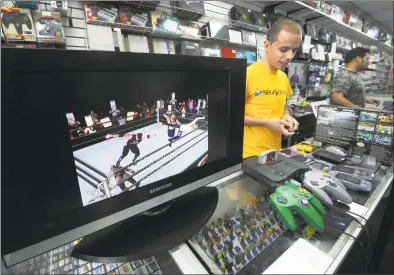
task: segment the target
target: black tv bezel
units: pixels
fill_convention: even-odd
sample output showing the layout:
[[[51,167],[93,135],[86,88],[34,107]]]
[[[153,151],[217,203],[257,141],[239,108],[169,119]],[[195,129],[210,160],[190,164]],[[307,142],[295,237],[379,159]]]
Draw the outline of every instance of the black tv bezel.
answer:
[[[184,70],[191,71],[229,71],[229,93],[228,102],[229,106],[228,125],[227,158],[210,162],[203,166],[148,185],[131,192],[110,198],[88,206],[83,206],[59,215],[51,219],[52,226],[48,229],[44,224],[24,224],[22,219],[17,226],[23,226],[34,232],[38,230],[45,230],[40,242],[109,216],[126,209],[171,192],[196,181],[207,177],[218,172],[242,163],[243,131],[246,71],[246,60],[205,57],[153,54],[119,52],[59,50],[55,49],[19,49],[7,48],[2,50],[1,70],[2,81],[1,86],[3,90],[14,90],[11,74],[15,73],[38,72],[75,72],[94,71],[98,72],[113,71],[180,71]],[[38,243],[24,243],[22,247],[17,247],[12,244],[12,240],[19,237],[6,235],[1,238],[8,241],[2,243],[2,256]],[[172,183],[171,187],[152,193],[151,189],[170,182]],[[2,192],[2,202],[5,206],[12,197]],[[7,223],[3,214],[2,219],[3,224]]]

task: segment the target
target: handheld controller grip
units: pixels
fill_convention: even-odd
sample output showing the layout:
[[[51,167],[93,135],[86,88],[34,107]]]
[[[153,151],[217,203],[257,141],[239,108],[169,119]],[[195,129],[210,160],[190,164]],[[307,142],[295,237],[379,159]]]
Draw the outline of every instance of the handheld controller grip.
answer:
[[[27,24],[25,25],[30,29],[32,29],[32,23],[30,19],[26,13],[12,12],[5,12],[7,13],[3,13],[3,19],[4,24],[7,29],[9,28],[10,24],[13,24],[18,34],[23,34],[22,24]]]
[[[296,224],[293,216],[292,215],[291,210],[285,207],[285,206],[288,202],[286,198],[285,197],[278,194],[272,194],[270,198],[272,205],[276,212],[279,218],[286,226],[288,228],[293,231],[297,230],[296,229]],[[282,204],[284,205],[282,207],[281,203]],[[279,202],[277,203],[274,202]]]
[[[303,185],[309,190],[318,198],[327,203],[333,206],[333,202],[331,198],[338,199],[343,202],[347,204],[352,203],[352,197],[347,193],[346,189],[339,181],[332,177],[326,172],[320,171],[308,171],[304,176]]]
[[[310,203],[317,211],[321,216],[325,216],[327,212],[326,211],[324,207],[321,203],[316,197],[312,196],[309,201]]]
[[[292,212],[293,211],[297,213],[309,224],[318,231],[320,232],[324,231],[324,225],[322,217],[326,214],[325,209],[318,199],[311,194],[306,189],[298,187],[295,183],[287,182],[285,185],[278,187],[274,193],[270,196],[270,200],[279,218],[287,228],[293,231],[296,231],[296,224]]]

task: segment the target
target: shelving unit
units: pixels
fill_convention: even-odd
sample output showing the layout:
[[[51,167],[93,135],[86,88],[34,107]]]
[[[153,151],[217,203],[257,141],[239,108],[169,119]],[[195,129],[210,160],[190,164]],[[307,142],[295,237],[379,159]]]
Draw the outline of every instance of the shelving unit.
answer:
[[[302,1],[288,1],[284,2],[274,1],[261,4],[261,11],[263,11],[263,6],[273,6],[277,9],[286,12],[288,16],[303,21],[308,22],[316,26],[325,28],[330,31],[337,34],[346,36],[354,41],[376,46],[383,51],[392,54],[393,47],[385,43],[376,40],[370,37],[366,34],[347,25],[324,13],[309,6]],[[173,14],[181,19],[196,22],[201,26],[209,22],[214,21],[218,22],[231,28],[251,31],[257,33],[267,33],[268,29],[233,20],[225,16],[211,12],[206,14],[184,9],[170,5],[169,1],[164,2],[160,1],[105,1],[108,3],[142,8],[143,10],[152,11],[167,12]],[[231,43],[230,41],[206,37],[192,37],[185,35],[176,35],[166,32],[159,32],[155,31],[150,27],[143,27],[124,25],[117,23],[112,24],[102,21],[93,21],[88,23],[90,24],[113,27],[120,29],[127,33],[139,35],[144,35],[149,37],[169,39],[179,41],[184,40],[212,44],[224,44],[235,47],[243,47],[256,49],[255,45]],[[253,1],[249,1],[249,5],[257,6]],[[229,1],[230,6],[236,3]],[[247,0],[242,3],[248,3]],[[38,2],[42,4],[47,2]]]
[[[367,34],[355,29],[348,25],[342,22],[336,20],[332,17],[324,13],[309,6],[301,1],[291,1],[283,3],[277,4],[275,7],[286,12],[288,16],[296,19],[300,19],[316,26],[324,28],[339,35],[343,35],[357,42],[363,43],[376,46],[383,51],[387,52],[392,54],[393,47],[370,37]]]
[[[211,21],[215,21],[227,26],[255,32],[265,33],[268,32],[268,29],[245,23],[229,19],[225,19],[222,17],[211,15],[203,14],[193,11],[180,8],[165,4],[165,3],[154,4],[153,2],[144,3],[143,9],[148,11],[153,10],[160,12],[166,12],[171,13],[181,19],[195,22],[205,24]],[[114,3],[129,6],[133,6],[132,1],[117,1],[108,3]]]
[[[246,48],[254,49],[258,46],[245,43],[241,44],[231,42],[227,40],[211,37],[207,37],[203,36],[195,37],[182,34],[181,35],[174,33],[166,31],[161,31],[155,30],[151,27],[144,27],[133,25],[126,25],[119,23],[110,23],[105,21],[95,20],[90,20],[87,24],[97,25],[118,28],[125,32],[125,33],[138,35],[145,36],[152,38],[157,38],[168,39],[176,41],[189,41],[196,42],[204,44],[224,44],[230,46]]]
[[[216,44],[228,46],[228,47],[241,48],[257,51],[257,45],[245,43],[236,43],[226,40],[213,37],[209,37],[201,36],[195,37],[183,34],[179,35],[179,34],[163,31],[156,30],[151,27],[143,27],[132,25],[126,25],[119,23],[111,23],[103,21],[93,20],[86,23],[88,24],[106,26],[120,29],[125,33],[146,36],[152,38],[159,38],[177,41],[188,41],[200,43],[204,45],[211,44]],[[213,21],[224,25],[234,29],[251,31],[257,33],[267,33],[268,29],[233,20],[229,18],[225,19],[218,16],[203,14],[193,11],[184,9],[163,3],[155,3],[155,1],[146,2],[139,6],[140,10],[149,11],[165,12],[174,15],[180,19],[196,23],[201,27],[203,25]],[[132,1],[115,1],[106,3],[129,6],[137,8],[136,4]]]

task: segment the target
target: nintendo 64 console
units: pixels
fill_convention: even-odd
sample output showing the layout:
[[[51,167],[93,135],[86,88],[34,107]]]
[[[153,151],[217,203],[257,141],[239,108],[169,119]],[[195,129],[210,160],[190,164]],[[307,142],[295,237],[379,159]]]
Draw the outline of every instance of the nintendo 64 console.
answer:
[[[259,156],[255,156],[244,159],[243,164],[243,171],[248,175],[257,181],[261,183],[269,186],[273,189],[284,184],[287,181],[293,178],[296,179],[300,177],[300,175],[308,171],[310,167],[304,163],[298,161],[291,158],[286,157],[280,154],[279,151],[273,150],[268,150]]]

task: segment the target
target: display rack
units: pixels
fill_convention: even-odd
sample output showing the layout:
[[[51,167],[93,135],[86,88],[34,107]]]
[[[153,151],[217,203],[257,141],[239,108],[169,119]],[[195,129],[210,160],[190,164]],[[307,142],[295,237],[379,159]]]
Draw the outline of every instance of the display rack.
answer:
[[[286,12],[288,16],[306,21],[318,27],[321,27],[326,29],[337,34],[345,34],[346,37],[358,42],[376,46],[383,51],[388,52],[392,55],[393,47],[375,39],[360,31],[342,22],[338,21],[334,18],[306,4],[301,1],[289,1],[276,5],[276,9],[277,8]]]
[[[242,22],[229,19],[225,19],[213,16],[206,16],[199,22],[206,23],[207,23],[211,21],[216,21],[224,24],[230,27],[241,28],[239,29],[247,30],[260,33],[267,33],[269,29],[256,26]]]
[[[4,274],[162,274],[162,271],[156,258],[152,257],[131,262],[119,263],[102,263],[88,262],[71,257],[70,254],[74,246],[79,243],[80,239],[48,252],[4,270]]]
[[[266,33],[270,29],[260,27],[242,22],[221,17],[211,15],[203,14],[193,11],[169,5],[162,3],[155,3],[155,1],[147,1],[138,7],[148,11],[170,12],[176,15],[180,19],[192,21],[200,23],[205,24],[211,21],[219,22],[227,26],[257,32]],[[133,1],[116,1],[111,3],[115,3],[123,5],[136,7],[134,3],[133,5]]]
[[[114,23],[98,20],[92,20],[86,23],[88,24],[97,25],[110,27],[115,28],[122,30],[127,33],[132,34],[150,37],[151,38],[159,38],[168,39],[176,41],[189,41],[201,43],[206,44],[223,44],[236,47],[248,48],[252,49],[256,49],[257,46],[255,45],[244,43],[242,44],[238,43],[234,43],[228,40],[220,39],[219,38],[202,36],[196,37],[190,36],[183,34],[180,35],[172,32],[167,31],[155,30],[151,27],[144,27],[133,25],[126,25],[119,23]]]
[[[149,11],[167,12],[176,15],[179,19],[186,20],[197,23],[201,26],[210,22],[214,21],[233,28],[245,30],[262,33],[268,32],[268,29],[237,21],[216,16],[210,16],[194,11],[185,9],[162,3],[156,3],[156,1],[137,1],[141,3],[139,5],[132,1],[121,1],[107,2],[108,3],[129,6],[136,8],[140,10]],[[246,43],[234,43],[228,40],[211,37],[200,36],[198,37],[194,37],[182,34],[181,35],[165,31],[161,31],[155,30],[151,27],[143,27],[132,25],[126,25],[119,23],[113,23],[97,20],[92,20],[86,23],[89,24],[118,28],[127,33],[155,38],[171,39],[177,41],[189,41],[207,44],[220,44],[229,46],[247,48],[256,50],[257,45],[254,45]]]

